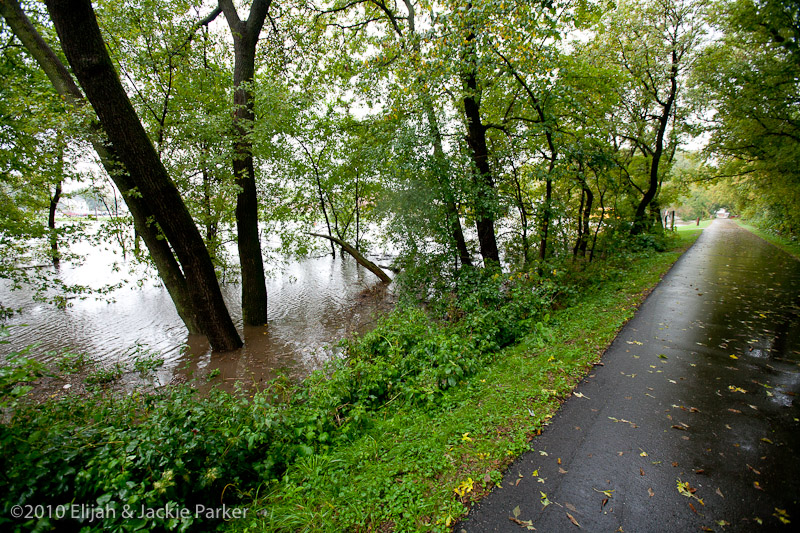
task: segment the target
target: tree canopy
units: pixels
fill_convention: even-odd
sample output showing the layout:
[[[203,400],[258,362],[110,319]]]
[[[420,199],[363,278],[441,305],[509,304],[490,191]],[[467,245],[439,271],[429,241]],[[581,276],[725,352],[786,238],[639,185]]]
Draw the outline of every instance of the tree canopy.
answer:
[[[392,242],[402,284],[422,294],[451,290],[471,268],[541,271],[553,262],[570,261],[577,266],[626,246],[654,242],[664,233],[663,211],[683,203],[690,219],[718,206],[756,215],[777,231],[800,232],[800,130],[800,12],[795,4],[772,0],[622,0],[615,2],[584,0],[276,0],[206,4],[189,0],[69,0],[31,1],[3,0],[0,118],[0,276],[22,280],[21,250],[34,241],[56,262],[69,248],[58,245],[76,224],[55,219],[63,183],[88,181],[74,161],[101,166],[129,208],[130,218],[115,218],[117,235],[135,250],[140,238],[189,330],[216,337],[216,348],[233,348],[239,341],[219,295],[218,279],[240,281],[245,324],[266,323],[265,256],[275,253],[284,257],[351,250],[367,256],[376,242]],[[93,48],[73,30],[97,26]],[[236,241],[238,254],[224,244]]]

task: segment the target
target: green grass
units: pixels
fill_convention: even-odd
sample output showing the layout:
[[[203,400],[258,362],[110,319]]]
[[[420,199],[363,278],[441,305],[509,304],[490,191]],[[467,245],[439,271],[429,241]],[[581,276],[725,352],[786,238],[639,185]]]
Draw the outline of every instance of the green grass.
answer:
[[[457,294],[447,294],[424,310],[400,305],[369,332],[342,345],[348,357],[331,361],[325,371],[316,372],[299,385],[280,377],[252,396],[212,390],[204,397],[187,384],[127,396],[100,389],[84,398],[75,396],[38,403],[24,400],[24,384],[40,371],[20,353],[16,365],[0,367],[0,407],[12,407],[0,427],[0,494],[0,529],[18,531],[78,528],[93,532],[138,527],[149,530],[208,530],[219,527],[240,531],[445,531],[474,503],[499,483],[509,462],[531,447],[530,441],[544,427],[577,382],[591,368],[651,288],[699,232],[695,230],[618,242],[606,260],[591,263],[566,261],[538,271],[500,274],[478,270],[462,270]],[[227,523],[196,517],[140,517],[134,523],[110,514],[91,524],[45,517],[22,523],[11,519],[12,506],[68,504],[156,508],[230,505],[249,512],[245,518]],[[152,371],[160,361],[136,346],[142,371]],[[94,372],[97,382],[121,375],[121,367]],[[675,250],[656,253],[667,245]]]
[[[253,531],[448,531],[454,522],[501,480],[502,472],[514,458],[530,448],[530,440],[539,433],[577,383],[600,358],[623,324],[630,319],[641,301],[684,250],[699,236],[696,226],[678,233],[678,246],[671,252],[652,254],[631,263],[626,272],[582,294],[577,304],[552,314],[544,326],[501,353],[492,364],[446,391],[434,408],[406,407],[374,416],[367,429],[349,443],[303,459],[289,467],[283,478],[263,487],[246,520],[228,524],[231,530]]]
[[[786,237],[775,234],[737,220],[738,225],[797,258],[800,259],[800,242],[797,240],[792,240]]]
[[[689,234],[692,235],[697,236],[715,220],[713,219],[706,219],[701,221],[699,225],[697,225],[694,223],[687,225],[676,226],[676,231],[681,235]]]

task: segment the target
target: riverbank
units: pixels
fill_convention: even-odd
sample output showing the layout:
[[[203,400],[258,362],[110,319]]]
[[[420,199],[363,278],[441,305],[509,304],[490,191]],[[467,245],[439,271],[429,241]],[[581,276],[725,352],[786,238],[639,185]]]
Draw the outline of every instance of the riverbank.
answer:
[[[51,505],[84,502],[95,507],[186,510],[186,516],[125,516],[117,512],[89,524],[99,529],[131,524],[134,519],[147,528],[197,527],[207,518],[196,513],[197,506],[234,505],[244,513],[225,525],[232,530],[300,531],[305,530],[445,530],[497,482],[512,458],[528,448],[528,439],[541,430],[580,377],[590,371],[625,320],[700,231],[685,227],[668,252],[621,250],[602,264],[557,267],[545,276],[521,273],[474,280],[469,292],[452,302],[445,321],[435,322],[414,308],[400,308],[366,335],[346,346],[348,358],[336,360],[298,387],[281,378],[251,397],[217,391],[202,399],[188,386],[171,387],[151,395],[136,394],[126,398],[99,395],[89,400],[49,402],[36,406],[18,406],[15,419],[1,428],[5,495],[0,522],[18,528],[22,522],[10,519],[13,506],[20,503]],[[55,524],[53,517],[29,521],[28,526]]]

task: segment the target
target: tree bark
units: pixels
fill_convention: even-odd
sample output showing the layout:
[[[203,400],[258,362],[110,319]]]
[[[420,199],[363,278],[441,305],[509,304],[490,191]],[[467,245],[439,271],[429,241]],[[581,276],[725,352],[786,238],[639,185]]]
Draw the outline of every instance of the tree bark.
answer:
[[[334,236],[314,233],[309,233],[309,235],[327,239],[337,244],[346,252],[356,259],[357,262],[372,272],[382,281],[389,284],[392,280],[382,269],[364,256],[357,250],[342,240]]]
[[[236,214],[238,242],[241,276],[243,322],[248,325],[263,325],[267,323],[267,293],[258,227],[258,205],[252,143],[250,135],[255,117],[252,84],[254,79],[256,46],[272,0],[254,0],[248,19],[241,21],[232,0],[218,0],[229,26],[234,44],[234,115],[233,119],[235,135],[233,169],[236,183],[240,190],[237,196]]]
[[[486,138],[486,128],[481,121],[475,57],[465,59],[468,66],[462,71],[461,76],[465,91],[463,99],[464,111],[467,127],[467,134],[466,138],[475,168],[474,181],[477,192],[475,209],[476,225],[480,247],[480,251],[486,266],[492,262],[499,264],[499,251],[497,245],[494,224],[494,205],[495,187],[489,163],[488,150]],[[471,32],[467,38],[469,48],[468,55],[474,55],[474,45],[475,35]]]
[[[66,56],[98,117],[120,160],[128,171],[136,192],[151,208],[156,221],[174,250],[183,271],[196,322],[200,329],[208,338],[213,350],[230,350],[240,347],[242,343],[225,306],[213,266],[200,234],[179,193],[159,158],[125,92],[108,54],[90,0],[48,0],[46,3]]]
[[[51,250],[51,257],[53,265],[56,269],[60,266],[60,254],[58,246],[58,239],[56,231],[55,220],[58,205],[62,192],[62,181],[60,178],[56,183],[54,195],[50,198],[48,220],[49,235]],[[63,164],[58,165],[63,167]]]
[[[678,59],[677,52],[673,49],[671,57],[670,84],[670,89],[667,100],[662,107],[662,111],[658,119],[658,125],[655,148],[652,152],[649,177],[649,186],[638,205],[634,217],[634,222],[630,234],[638,234],[644,232],[647,226],[646,213],[647,209],[656,197],[660,184],[659,173],[660,163],[664,150],[664,140],[667,127],[672,116],[674,104],[677,94]]]
[[[552,187],[552,180],[548,175],[546,182],[546,186],[544,206],[541,223],[541,238],[539,252],[539,258],[543,261],[546,257],[550,221],[551,217]]]
[[[149,251],[154,264],[172,300],[181,319],[191,334],[202,333],[195,319],[184,276],[169,245],[155,224],[151,223],[154,218],[151,210],[138,194],[128,172],[120,164],[112,146],[105,144],[93,136],[91,143],[107,173],[124,197],[134,222],[136,250],[138,254],[138,237],[142,238]],[[83,95],[67,69],[58,57],[30,22],[22,10],[17,0],[0,0],[0,10],[11,30],[37,62],[60,95],[73,106],[80,107],[87,105]],[[98,136],[106,136],[98,123],[94,122],[90,126]]]
[[[580,254],[581,258],[586,256],[590,228],[589,227],[589,220],[593,205],[594,195],[586,182],[582,186],[582,195],[581,208],[579,211],[579,226],[578,237],[573,252],[574,257]]]

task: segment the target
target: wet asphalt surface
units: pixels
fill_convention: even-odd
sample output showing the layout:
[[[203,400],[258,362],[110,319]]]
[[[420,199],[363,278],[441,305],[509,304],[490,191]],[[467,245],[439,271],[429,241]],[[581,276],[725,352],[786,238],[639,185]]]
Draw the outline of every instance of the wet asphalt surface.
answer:
[[[532,450],[513,462],[499,487],[479,503],[454,532],[525,531],[532,527],[541,532],[578,531],[620,532],[789,530],[800,522],[800,407],[800,261],[726,220],[718,220],[707,228],[692,248],[681,257],[617,337],[598,365],[579,385],[541,435],[531,442]]]

